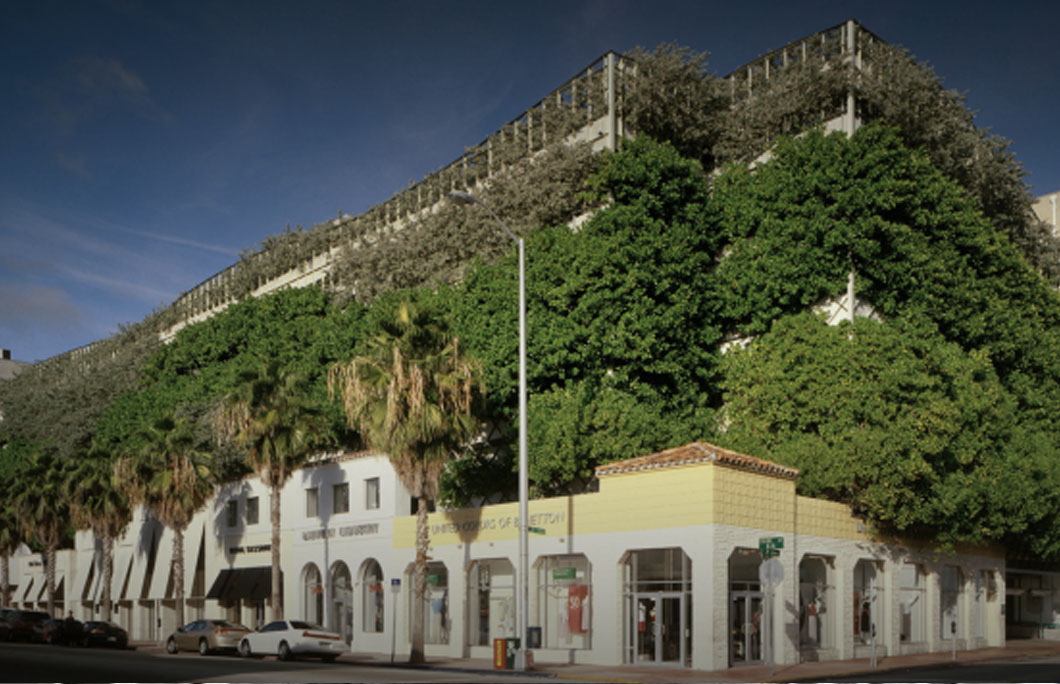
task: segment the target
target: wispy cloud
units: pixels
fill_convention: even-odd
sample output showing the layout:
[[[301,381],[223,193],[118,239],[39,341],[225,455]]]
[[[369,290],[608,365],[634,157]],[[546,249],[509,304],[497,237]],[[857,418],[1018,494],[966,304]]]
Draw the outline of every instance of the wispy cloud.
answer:
[[[57,76],[39,86],[38,94],[44,102],[49,116],[59,127],[63,133],[72,134],[82,125],[97,118],[124,111],[144,119],[165,125],[172,125],[176,118],[158,103],[141,77],[117,59],[89,55],[71,58]]]
[[[168,243],[181,245],[235,257],[239,257],[239,251],[234,249],[200,241],[192,240],[177,236],[157,233],[119,226],[113,226],[118,230],[150,239]]]
[[[69,293],[63,289],[56,287],[15,285],[5,282],[0,282],[0,319],[5,327],[13,329],[22,328],[38,328],[56,332],[67,331],[72,327],[80,328],[84,322],[81,314]]]

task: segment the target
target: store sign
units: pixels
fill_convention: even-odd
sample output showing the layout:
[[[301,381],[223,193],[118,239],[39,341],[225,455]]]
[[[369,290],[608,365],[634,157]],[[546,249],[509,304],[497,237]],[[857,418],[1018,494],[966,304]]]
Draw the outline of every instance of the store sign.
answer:
[[[326,538],[331,538],[337,535],[343,537],[374,535],[379,533],[379,523],[365,523],[363,524],[349,525],[338,528],[324,528],[306,531],[302,535],[304,541],[309,541]]]
[[[520,522],[519,516],[500,516],[494,517],[441,523],[432,525],[430,531],[431,535],[488,530],[518,529]],[[545,530],[539,526],[551,524],[561,524],[565,522],[565,512],[546,512],[529,515],[529,526],[540,528],[542,534]]]
[[[573,567],[562,567],[560,568],[554,568],[552,572],[553,578],[554,580],[565,579],[576,579],[576,569]]]
[[[271,549],[271,544],[260,544],[262,545],[241,546],[229,547],[229,554],[233,555],[245,553],[252,553],[270,551]]]
[[[440,582],[440,576],[437,574],[427,574],[426,577],[426,584],[431,585],[438,585]]]

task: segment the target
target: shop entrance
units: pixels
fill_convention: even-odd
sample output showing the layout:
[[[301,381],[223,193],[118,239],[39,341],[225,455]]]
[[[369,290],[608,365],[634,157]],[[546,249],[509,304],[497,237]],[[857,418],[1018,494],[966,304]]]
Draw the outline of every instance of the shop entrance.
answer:
[[[762,592],[748,591],[732,591],[730,595],[730,662],[734,665],[755,663],[762,661],[761,642],[761,623],[763,596]]]
[[[637,663],[678,664],[685,662],[684,646],[686,641],[680,637],[686,632],[684,602],[684,595],[675,593],[637,593],[636,598],[636,610],[633,615],[636,623],[633,627],[635,655]]]

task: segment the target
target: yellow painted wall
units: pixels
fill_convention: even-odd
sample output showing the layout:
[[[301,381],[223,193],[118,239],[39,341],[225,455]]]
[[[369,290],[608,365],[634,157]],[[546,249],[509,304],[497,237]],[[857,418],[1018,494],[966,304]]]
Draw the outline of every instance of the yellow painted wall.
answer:
[[[715,521],[720,524],[747,527],[789,533],[794,531],[795,496],[793,480],[722,466],[714,466],[716,474],[715,495]]]
[[[800,534],[851,540],[868,540],[870,536],[858,531],[858,519],[854,518],[849,507],[845,504],[800,496],[798,496],[798,529]]]

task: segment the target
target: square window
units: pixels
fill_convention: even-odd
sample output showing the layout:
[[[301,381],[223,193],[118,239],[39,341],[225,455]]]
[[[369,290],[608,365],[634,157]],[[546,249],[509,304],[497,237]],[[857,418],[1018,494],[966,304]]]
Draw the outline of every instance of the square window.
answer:
[[[319,517],[318,494],[318,488],[306,488],[306,518],[312,518]]]
[[[226,502],[225,509],[225,522],[226,526],[232,528],[238,525],[238,499],[233,499]]]
[[[333,485],[333,514],[349,513],[349,487],[348,483],[342,483]]]
[[[378,509],[380,506],[380,485],[379,478],[370,478],[365,480],[366,486],[366,501],[365,505],[366,509]]]
[[[247,499],[246,504],[246,523],[249,525],[257,524],[259,521],[259,501],[258,497],[252,497]]]

